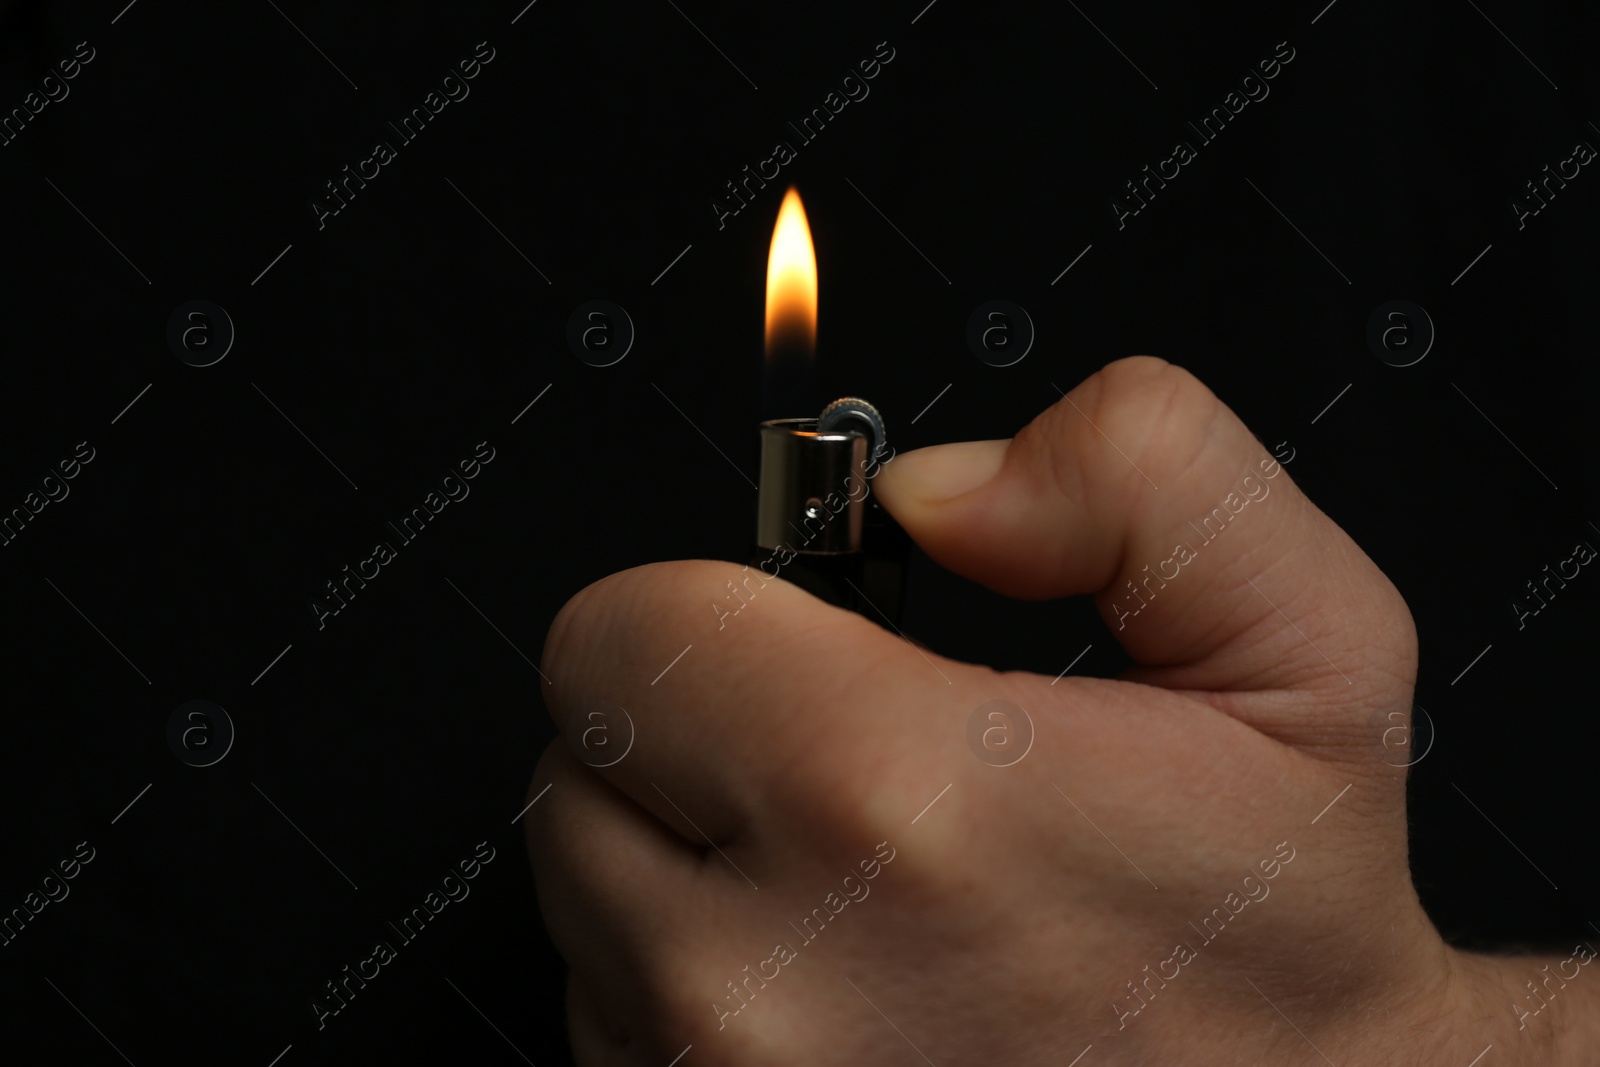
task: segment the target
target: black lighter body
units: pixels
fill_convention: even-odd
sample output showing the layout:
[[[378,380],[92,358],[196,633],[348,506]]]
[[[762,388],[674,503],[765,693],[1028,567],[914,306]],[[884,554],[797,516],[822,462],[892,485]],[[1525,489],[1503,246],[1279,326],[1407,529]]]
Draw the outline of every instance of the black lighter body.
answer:
[[[883,421],[875,408],[859,398],[845,398],[828,405],[817,419],[774,419],[761,424],[761,459],[755,558],[751,561],[769,577],[782,577],[827,602],[849,609],[898,631],[910,542],[904,531],[871,496],[870,482],[893,454],[886,441]]]

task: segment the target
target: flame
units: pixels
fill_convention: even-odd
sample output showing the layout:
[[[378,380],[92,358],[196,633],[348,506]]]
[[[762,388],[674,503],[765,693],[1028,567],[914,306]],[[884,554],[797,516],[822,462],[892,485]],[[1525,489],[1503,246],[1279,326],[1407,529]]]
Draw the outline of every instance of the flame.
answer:
[[[790,186],[781,204],[771,242],[767,274],[765,350],[770,358],[780,351],[802,350],[808,358],[814,353],[818,310],[818,287],[815,254],[808,222],[798,192]]]

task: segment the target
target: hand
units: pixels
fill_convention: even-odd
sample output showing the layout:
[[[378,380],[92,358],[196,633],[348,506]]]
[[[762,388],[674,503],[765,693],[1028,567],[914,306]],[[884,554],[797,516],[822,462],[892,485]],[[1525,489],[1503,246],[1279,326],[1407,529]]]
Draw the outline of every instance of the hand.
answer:
[[[1497,961],[1448,949],[1421,910],[1407,867],[1403,750],[1393,730],[1409,722],[1418,648],[1408,608],[1386,577],[1298,488],[1229,409],[1183,369],[1138,357],[1105,367],[1011,440],[943,446],[897,457],[874,483],[882,501],[935,561],[1002,593],[1031,599],[1093,594],[1112,633],[1140,665],[1120,680],[1004,673],[947,659],[754,570],[705,561],[652,565],[610,576],[577,595],[554,621],[543,656],[550,710],[567,736],[541,758],[529,795],[551,787],[526,820],[540,903],[554,942],[571,965],[568,1019],[579,1062],[601,1064],[691,1064],[883,1063],[1108,1065],[1181,1064],[1467,1064],[1490,1043],[1525,1062],[1573,1063],[1600,978],[1570,980],[1536,1019],[1521,983],[1549,960]],[[734,617],[724,608],[733,582],[746,606]]]

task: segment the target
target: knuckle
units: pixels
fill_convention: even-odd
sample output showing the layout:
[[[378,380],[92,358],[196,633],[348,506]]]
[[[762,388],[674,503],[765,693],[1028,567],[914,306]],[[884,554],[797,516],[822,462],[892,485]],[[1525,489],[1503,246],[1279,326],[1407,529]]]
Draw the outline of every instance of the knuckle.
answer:
[[[1207,386],[1185,368],[1157,357],[1137,356],[1113,362],[1096,374],[1100,387],[1092,402],[1106,424],[1146,436],[1176,421],[1173,417],[1191,413],[1209,415],[1218,400]]]
[[[1155,356],[1131,356],[1105,365],[1016,435],[1021,452],[1046,468],[1043,473],[1071,497],[1104,484],[1105,479],[1142,483],[1143,478],[1127,460],[1146,470],[1162,455],[1182,464],[1190,461],[1205,446],[1210,424],[1224,408],[1209,388],[1185,368]]]
[[[1088,431],[1098,438],[1102,433],[1146,472],[1184,470],[1212,444],[1214,422],[1227,410],[1209,387],[1183,367],[1158,357],[1136,356],[1112,362],[1088,380],[1087,403],[1080,405],[1098,429]],[[1119,479],[1143,480],[1142,474],[1120,460],[1107,468]]]
[[[1170,369],[1181,369],[1164,358],[1145,354],[1120,358],[1105,365],[1097,374],[1120,377],[1126,376],[1138,379],[1145,379],[1163,374]]]

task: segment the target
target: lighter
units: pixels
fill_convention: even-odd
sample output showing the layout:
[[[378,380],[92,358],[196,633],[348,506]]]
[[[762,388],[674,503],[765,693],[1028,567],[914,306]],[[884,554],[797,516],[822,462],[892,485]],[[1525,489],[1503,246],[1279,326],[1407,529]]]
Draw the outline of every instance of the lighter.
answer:
[[[844,398],[829,404],[817,418],[774,419],[761,423],[761,455],[755,563],[765,574],[783,577],[824,600],[898,628],[909,543],[906,533],[871,495],[870,481],[892,457],[881,416],[872,405],[858,398]]]
[[[867,401],[850,396],[835,401],[814,418],[772,417],[784,411],[793,414],[815,407],[811,383],[818,307],[816,262],[809,227],[797,192],[791,187],[784,198],[773,233],[768,263],[764,395],[768,418],[762,423],[755,564],[767,577],[781,576],[820,598],[898,629],[910,538],[871,495],[871,480],[893,456],[880,412]]]

